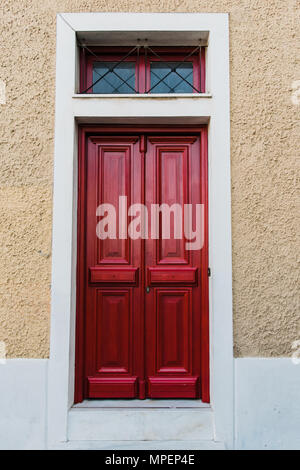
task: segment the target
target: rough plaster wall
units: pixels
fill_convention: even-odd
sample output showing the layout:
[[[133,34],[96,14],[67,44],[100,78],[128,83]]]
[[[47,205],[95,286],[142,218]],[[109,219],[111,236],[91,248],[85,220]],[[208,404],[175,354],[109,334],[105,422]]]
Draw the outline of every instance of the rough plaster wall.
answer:
[[[138,2],[130,0],[111,1],[47,0],[1,0],[1,52],[0,79],[6,83],[6,105],[0,105],[1,141],[0,202],[1,259],[0,266],[0,341],[6,341],[9,357],[47,357],[49,344],[52,178],[55,78],[55,25],[57,12],[102,11],[171,12],[230,12],[232,185],[234,326],[235,352],[236,356],[274,356],[291,354],[291,342],[300,337],[299,306],[299,294],[297,280],[297,250],[300,242],[297,238],[296,169],[299,146],[299,126],[297,122],[300,107],[292,103],[292,82],[300,80],[299,49],[299,3],[294,0],[150,0]]]

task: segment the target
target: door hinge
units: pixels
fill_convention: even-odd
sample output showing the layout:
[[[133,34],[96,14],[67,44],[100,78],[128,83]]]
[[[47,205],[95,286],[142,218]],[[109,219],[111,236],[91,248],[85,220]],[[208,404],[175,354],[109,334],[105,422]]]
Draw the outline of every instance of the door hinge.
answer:
[[[207,270],[208,277],[211,277],[211,269],[209,266]]]

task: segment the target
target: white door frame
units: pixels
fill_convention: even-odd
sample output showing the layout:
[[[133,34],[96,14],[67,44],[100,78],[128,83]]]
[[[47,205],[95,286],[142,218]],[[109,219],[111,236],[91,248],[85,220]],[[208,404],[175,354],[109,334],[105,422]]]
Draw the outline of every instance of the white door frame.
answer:
[[[210,280],[210,343],[211,403],[214,414],[215,438],[223,442],[232,449],[234,432],[234,385],[232,318],[231,208],[230,149],[229,40],[228,14],[152,13],[147,14],[127,13],[67,13],[57,15],[56,107],[55,136],[52,268],[51,325],[51,347],[48,374],[48,418],[47,431],[49,448],[53,448],[68,440],[68,413],[73,404],[74,388],[76,296],[77,204],[77,123],[110,122],[169,123],[208,123],[209,199],[209,256],[212,273]],[[161,33],[169,33],[170,39],[183,32],[185,37],[195,38],[195,32],[208,33],[207,64],[207,94],[161,96],[149,95],[124,96],[77,95],[78,72],[78,53],[76,43],[76,33],[97,33],[122,32],[124,37],[135,32],[155,32],[156,37]]]

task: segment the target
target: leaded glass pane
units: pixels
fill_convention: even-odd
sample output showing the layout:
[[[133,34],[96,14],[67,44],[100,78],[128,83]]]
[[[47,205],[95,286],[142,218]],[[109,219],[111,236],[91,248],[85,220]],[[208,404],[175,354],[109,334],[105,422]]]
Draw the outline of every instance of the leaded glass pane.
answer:
[[[95,62],[93,65],[93,93],[106,94],[126,94],[135,93],[135,62],[125,62],[118,64],[118,62]]]
[[[151,62],[151,93],[193,93],[193,63],[191,62],[184,63],[178,62]]]

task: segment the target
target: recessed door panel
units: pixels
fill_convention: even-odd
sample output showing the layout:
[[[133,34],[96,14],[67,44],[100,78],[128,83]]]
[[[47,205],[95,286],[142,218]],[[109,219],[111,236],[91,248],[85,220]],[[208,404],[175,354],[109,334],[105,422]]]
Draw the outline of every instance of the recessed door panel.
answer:
[[[96,370],[100,373],[129,373],[132,369],[131,359],[129,355],[130,348],[132,327],[131,304],[131,294],[130,290],[105,290],[97,289],[96,298],[96,313],[97,317],[96,328],[96,342],[97,346],[96,361]]]
[[[120,212],[119,201],[119,196],[126,196],[127,200],[126,209],[129,207],[131,198],[131,180],[130,182],[131,173],[130,169],[132,156],[132,148],[130,142],[126,145],[115,146],[111,145],[103,145],[96,144],[98,153],[96,165],[97,165],[98,205],[103,204],[111,205],[114,209],[116,213],[116,218],[115,234],[111,234],[116,238],[111,237],[103,240],[98,240],[97,247],[97,252],[98,264],[130,264],[130,245],[129,240],[120,238],[119,233],[119,218],[117,216]]]
[[[192,343],[190,336],[191,334],[191,329],[190,290],[181,290],[175,289],[169,290],[156,289],[155,292],[157,309],[156,328],[157,332],[156,339],[156,363],[157,367],[156,372],[158,374],[166,373],[179,374],[188,372],[191,353],[188,348]]]
[[[188,174],[189,147],[182,148],[171,146],[157,146],[156,148],[157,188],[157,202],[160,206],[163,204],[170,209],[165,212],[159,214],[160,223],[159,238],[157,242],[157,263],[162,264],[179,263],[184,264],[188,264],[188,254],[185,249],[184,237],[182,236],[183,220],[183,212],[184,204],[188,203],[187,196],[188,182],[187,180]],[[170,217],[170,234],[168,229],[163,234],[163,217]],[[176,222],[178,226],[176,231]]]

